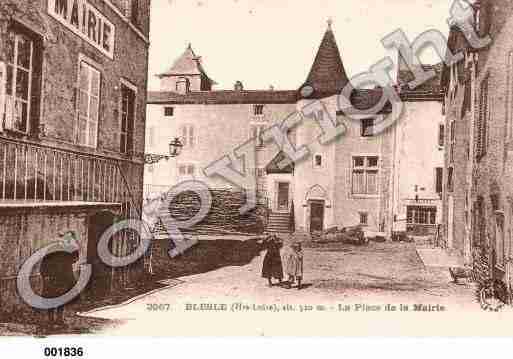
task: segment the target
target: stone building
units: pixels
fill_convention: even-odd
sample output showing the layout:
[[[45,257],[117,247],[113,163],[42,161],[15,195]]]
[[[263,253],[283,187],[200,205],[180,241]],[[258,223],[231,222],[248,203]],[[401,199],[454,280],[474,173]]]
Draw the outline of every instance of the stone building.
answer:
[[[452,134],[447,134],[446,141],[452,141],[452,148],[446,152],[445,165],[447,172],[453,174],[444,178],[444,207],[449,209],[443,214],[447,246],[463,254],[467,264],[471,265],[477,280],[483,282],[493,277],[503,282],[506,287],[511,287],[511,273],[513,214],[513,157],[512,153],[513,129],[512,109],[513,93],[512,81],[513,71],[513,45],[510,37],[513,32],[513,7],[510,2],[481,0],[474,4],[474,21],[476,30],[481,37],[490,36],[492,42],[484,48],[473,49],[460,30],[452,27],[448,47],[464,53],[465,61],[444,70],[444,79],[447,119],[446,126],[453,127]]]
[[[148,56],[150,0],[5,0],[0,3],[0,241],[3,259],[0,264],[0,302],[4,309],[19,304],[15,289],[17,272],[28,257],[39,249],[58,239],[64,233],[73,231],[79,241],[81,262],[93,264],[93,284],[100,276],[109,287],[125,283],[131,272],[140,273],[143,262],[128,269],[106,269],[101,265],[96,252],[96,240],[108,224],[103,211],[109,210],[124,218],[140,218],[142,201]],[[119,233],[111,243],[114,254],[124,255],[137,245],[136,236]],[[40,283],[38,272],[34,271],[34,287]]]
[[[304,83],[299,89],[281,91],[275,90],[247,90],[239,80],[232,90],[216,90],[211,87],[214,83],[207,74],[203,65],[190,46],[170,69],[159,75],[162,89],[148,94],[147,153],[166,153],[168,143],[175,137],[180,137],[185,146],[180,157],[147,168],[145,175],[146,194],[162,191],[181,180],[191,178],[203,180],[213,188],[231,186],[221,177],[206,177],[202,170],[224,156],[230,156],[236,166],[241,164],[233,157],[233,150],[253,137],[258,137],[265,129],[290,117],[303,116],[305,108],[314,103],[322,107],[326,116],[345,128],[345,132],[335,140],[325,144],[318,143],[321,130],[316,120],[305,118],[287,134],[296,149],[307,144],[311,153],[301,160],[283,167],[276,165],[287,158],[277,145],[257,140],[256,163],[256,185],[260,199],[264,198],[272,211],[270,225],[271,230],[286,230],[293,205],[295,230],[308,232],[325,230],[331,227],[364,226],[370,231],[389,232],[398,215],[410,213],[410,228],[435,226],[440,216],[440,199],[436,189],[436,168],[442,168],[442,156],[437,144],[442,116],[439,84],[434,80],[433,84],[421,89],[401,89],[400,94],[407,109],[400,126],[392,126],[378,133],[378,124],[391,114],[392,106],[386,104],[376,116],[361,116],[356,119],[349,118],[339,106],[338,96],[349,80],[333,31],[330,25],[324,35],[313,63]],[[379,103],[383,89],[356,89],[351,96],[352,105],[363,110]],[[411,165],[415,165],[416,177],[396,174]],[[426,136],[432,137],[424,149],[418,146]],[[413,131],[417,123],[422,123],[422,131]],[[435,214],[434,223],[430,212]]]
[[[482,35],[489,34],[492,40],[490,46],[478,52],[478,56],[475,83],[473,138],[472,149],[474,158],[472,172],[472,198],[473,220],[471,245],[477,277],[482,279],[493,277],[502,281],[511,288],[511,273],[513,213],[513,125],[512,111],[513,91],[512,83],[513,69],[513,45],[511,38],[513,31],[513,7],[510,2],[502,0],[495,1],[481,0],[479,11],[479,30]]]

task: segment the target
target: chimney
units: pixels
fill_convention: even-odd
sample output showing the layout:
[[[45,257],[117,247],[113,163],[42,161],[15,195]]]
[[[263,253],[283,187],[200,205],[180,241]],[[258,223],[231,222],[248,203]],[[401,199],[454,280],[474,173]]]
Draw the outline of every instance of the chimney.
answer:
[[[244,89],[243,85],[241,81],[236,81],[234,85],[234,90],[237,91],[243,91]]]

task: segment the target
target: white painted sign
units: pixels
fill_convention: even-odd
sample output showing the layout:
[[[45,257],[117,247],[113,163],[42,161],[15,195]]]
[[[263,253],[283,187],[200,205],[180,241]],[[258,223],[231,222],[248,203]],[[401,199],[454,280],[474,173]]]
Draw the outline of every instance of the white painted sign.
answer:
[[[85,40],[111,59],[114,58],[115,30],[114,26],[108,19],[86,0],[48,0],[48,13],[66,27]]]

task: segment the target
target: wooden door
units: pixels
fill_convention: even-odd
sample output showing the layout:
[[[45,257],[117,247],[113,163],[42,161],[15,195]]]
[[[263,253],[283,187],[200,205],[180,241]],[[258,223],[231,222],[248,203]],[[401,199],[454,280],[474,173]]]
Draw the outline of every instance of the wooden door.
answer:
[[[324,202],[322,201],[311,202],[310,205],[310,232],[317,231],[322,231],[324,226]]]
[[[289,207],[289,187],[290,187],[288,182],[280,182],[278,183],[277,198],[277,209],[280,211],[288,211]]]

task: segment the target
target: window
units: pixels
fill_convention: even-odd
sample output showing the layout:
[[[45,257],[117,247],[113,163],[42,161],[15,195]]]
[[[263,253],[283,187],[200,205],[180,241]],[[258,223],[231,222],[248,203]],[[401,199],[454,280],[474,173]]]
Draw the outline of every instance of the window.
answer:
[[[450,192],[454,191],[453,190],[453,168],[451,167],[448,168],[447,185],[447,190]]]
[[[182,77],[176,83],[176,91],[179,93],[184,94],[189,92],[190,90],[190,82],[188,78]]]
[[[190,147],[190,148],[194,147],[196,140],[194,130],[194,126],[190,124],[185,124],[180,127],[181,141],[184,147]]]
[[[32,33],[20,25],[13,24],[6,36],[5,59],[5,63],[0,62],[0,124],[1,128],[27,133],[37,129],[39,117],[40,83],[42,62],[35,61],[42,58],[40,41],[36,41]]]
[[[355,194],[378,195],[378,156],[353,156],[352,181],[352,193]]]
[[[265,169],[263,168],[256,168],[255,171],[255,176],[260,178],[265,176]]]
[[[439,147],[443,147],[444,146],[445,138],[445,128],[444,124],[440,124],[439,126],[438,139],[438,145]]]
[[[266,127],[265,125],[259,124],[253,124],[251,125],[250,126],[250,139],[255,137],[256,143],[256,147],[262,147],[264,146],[264,142],[262,137],[262,133],[265,131]]]
[[[120,146],[120,153],[126,153],[130,152],[133,148],[134,116],[135,118],[135,104],[136,94],[135,90],[121,83],[121,113]]]
[[[487,148],[487,131],[488,109],[488,75],[482,82],[480,86],[479,106],[479,110],[476,123],[476,133],[477,131],[475,153],[478,160],[482,158],[486,154]]]
[[[175,116],[174,115],[174,107],[166,106],[164,109],[164,116],[169,117]]]
[[[436,224],[436,214],[437,210],[436,207],[428,206],[407,206],[407,224],[419,224],[432,225]]]
[[[263,115],[263,113],[264,105],[260,104],[255,104],[257,105],[253,105],[253,114],[257,116],[259,116]]]
[[[195,165],[193,164],[187,163],[183,163],[178,166],[178,173],[180,177],[189,176],[194,176],[195,172]]]
[[[373,136],[374,132],[374,120],[373,118],[370,118],[366,119],[362,119],[361,122],[361,136],[364,137],[369,137]]]
[[[317,153],[314,157],[314,161],[313,166],[315,168],[321,168],[323,164],[322,155],[318,154]]]
[[[99,113],[99,103],[101,80],[101,76],[99,71],[84,61],[80,61],[79,72],[78,101],[78,121],[77,142],[80,144],[91,147],[97,147],[97,142],[98,121]]]
[[[360,221],[360,225],[368,225],[368,213],[366,212],[359,212]]]
[[[435,170],[435,189],[436,193],[441,194],[443,190],[443,168],[439,167],[438,166]]]

